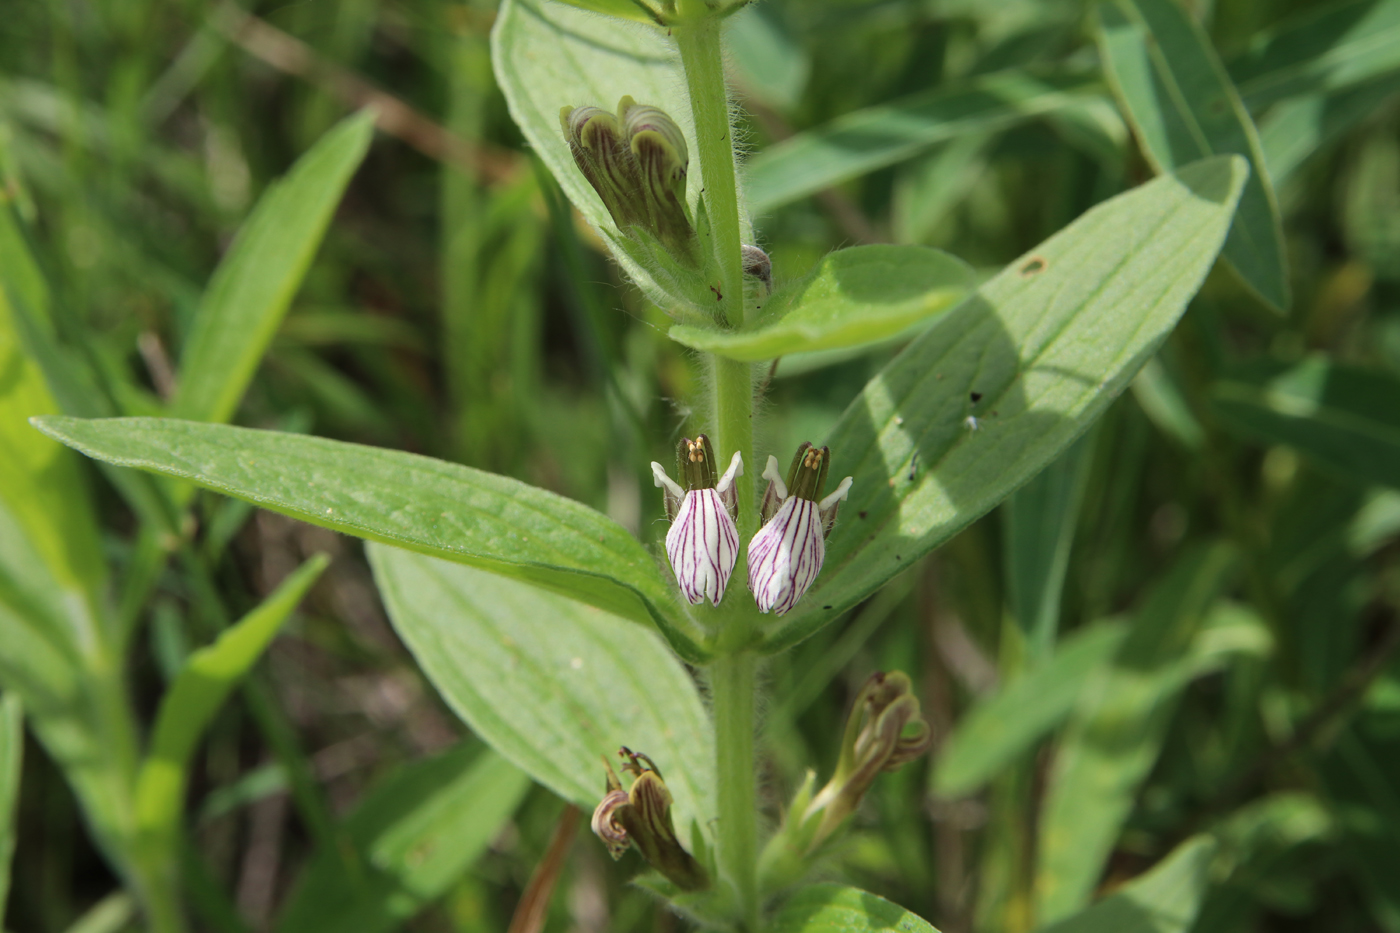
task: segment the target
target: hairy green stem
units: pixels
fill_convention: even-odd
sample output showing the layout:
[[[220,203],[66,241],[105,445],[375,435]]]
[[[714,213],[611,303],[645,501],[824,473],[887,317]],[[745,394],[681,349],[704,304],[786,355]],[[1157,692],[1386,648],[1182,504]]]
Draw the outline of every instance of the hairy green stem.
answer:
[[[694,121],[704,200],[711,228],[721,279],[718,287],[720,304],[726,321],[734,328],[743,323],[744,307],[740,220],[727,92],[724,77],[720,38],[721,23],[715,16],[704,16],[677,24],[672,29],[686,76]]]
[[[758,931],[757,840],[755,780],[756,656],[747,652],[719,657],[709,668],[715,730],[718,785],[718,839],[720,866],[722,877],[733,888],[743,928],[750,933]]]

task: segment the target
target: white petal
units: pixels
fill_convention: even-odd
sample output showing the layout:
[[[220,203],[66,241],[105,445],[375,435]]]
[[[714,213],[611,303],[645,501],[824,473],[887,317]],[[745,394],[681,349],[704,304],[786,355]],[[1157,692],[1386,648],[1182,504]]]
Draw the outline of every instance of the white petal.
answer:
[[[707,596],[715,605],[720,602],[737,559],[738,543],[737,530],[716,489],[697,489],[687,493],[666,538],[666,550],[681,591],[692,605],[700,604]]]
[[[664,489],[678,500],[684,498],[685,492],[666,472],[664,467],[660,463],[653,461],[651,465],[655,486]]]
[[[788,498],[788,491],[776,457],[770,454],[762,477],[775,485],[775,490],[780,501]]]
[[[786,499],[773,518],[751,540],[748,552],[749,586],[761,611],[783,614],[790,610],[813,583],[821,568],[825,555],[824,537],[817,502],[799,497]]]
[[[731,459],[729,467],[719,480],[715,490],[722,494],[727,492],[736,476],[742,476],[744,472],[741,453],[736,450]]]
[[[852,477],[846,476],[834,491],[820,501],[819,506],[820,511],[825,512],[838,502],[843,501],[847,498],[849,490],[853,481]]]

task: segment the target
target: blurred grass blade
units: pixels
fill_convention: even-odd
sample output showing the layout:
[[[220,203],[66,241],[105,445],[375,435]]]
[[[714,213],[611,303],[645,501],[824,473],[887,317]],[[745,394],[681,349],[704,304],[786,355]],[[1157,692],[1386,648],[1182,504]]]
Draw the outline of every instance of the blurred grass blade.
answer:
[[[256,205],[209,282],[181,356],[178,391],[172,409],[177,416],[194,420],[225,422],[231,418],[310,265],[350,179],[366,153],[373,134],[374,114],[367,111],[344,120],[298,160],[285,178],[273,184]]]
[[[446,702],[480,736],[538,782],[590,813],[602,797],[604,757],[612,761],[621,744],[648,755],[659,765],[676,800],[678,835],[688,839],[691,819],[709,833],[713,814],[712,733],[708,718],[687,672],[652,632],[574,601],[487,572],[376,544],[368,548],[375,578],[395,628]]]
[[[1007,499],[1003,506],[1003,546],[1011,613],[1027,638],[1032,665],[1047,657],[1054,646],[1059,625],[1061,593],[1092,458],[1095,434],[1090,432]]]
[[[965,85],[932,90],[849,114],[768,147],[746,162],[744,172],[750,209],[761,214],[827,188],[905,160],[934,145],[975,133],[998,130],[1101,94],[1098,82],[1079,76],[1035,76],[1021,71],[1005,71],[977,78]]]
[[[1126,625],[1112,621],[1078,631],[1066,638],[1049,660],[998,693],[979,702],[959,723],[939,754],[933,786],[936,793],[945,798],[956,798],[972,793],[1033,747],[1038,740],[1059,726],[1072,711],[1091,673],[1114,657],[1128,633]]]
[[[770,651],[801,640],[860,601],[922,555],[986,512],[1062,453],[1099,416],[1158,347],[1196,291],[1222,244],[1248,167],[1242,158],[1226,157],[1201,162],[1097,206],[985,284],[970,300],[943,316],[880,372],[851,403],[826,440],[833,452],[832,476],[854,475],[855,483],[828,542],[825,569],[805,599],[766,635]]]
[[[958,258],[938,250],[919,246],[872,245],[854,247],[829,254],[805,278],[771,296],[761,307],[763,315],[755,330],[721,331],[686,325],[672,325],[668,336],[687,346],[743,361],[764,361],[793,353],[844,348],[883,340],[959,303],[974,289],[974,272]]]
[[[1327,93],[1310,94],[1287,99],[1272,107],[1260,121],[1258,127],[1262,149],[1272,178],[1280,185],[1310,156],[1373,115],[1400,91],[1400,73],[1391,73],[1366,83]]]
[[[785,903],[765,928],[770,933],[939,933],[936,929],[924,920],[894,903],[860,889],[833,884],[819,884],[803,888]]]
[[[1133,394],[1140,407],[1157,428],[1189,450],[1200,450],[1205,442],[1204,430],[1159,357],[1153,357],[1142,369],[1132,383]]]
[[[1042,923],[1060,920],[1083,908],[1090,900],[1143,781],[1157,760],[1179,693],[1196,669],[1190,654],[1192,640],[1234,566],[1236,557],[1231,547],[1217,544],[1189,550],[1149,593],[1112,665],[1097,670],[1082,690],[1053,765],[1040,821],[1036,881],[1036,915]]]
[[[1211,865],[1217,848],[1216,842],[1208,836],[1197,836],[1183,842],[1155,867],[1124,885],[1107,898],[1072,917],[1041,929],[1042,933],[1187,933],[1192,927],[1209,885]]]
[[[751,5],[728,17],[725,23],[726,64],[746,95],[780,111],[792,110],[799,103],[811,72],[811,57],[797,37],[784,27],[782,15],[771,5]]]
[[[1312,7],[1264,35],[1256,37],[1244,52],[1228,62],[1229,72],[1245,104],[1256,114],[1282,99],[1338,91],[1400,69],[1400,0],[1349,0]]]
[[[165,419],[112,419],[93,421],[53,416],[34,422],[41,430],[97,459],[173,476],[327,528],[482,567],[558,591],[638,622],[656,621],[676,649],[690,661],[704,660],[696,630],[679,608],[672,583],[661,575],[653,556],[621,526],[582,504],[511,479],[405,452],[354,445],[321,438]]]
[[[1251,173],[1240,199],[1233,227],[1222,254],[1252,290],[1277,309],[1288,310],[1291,300],[1280,213],[1254,124],[1202,29],[1176,0],[1120,0],[1100,5],[1099,43],[1105,70],[1149,160],[1159,172],[1170,172],[1189,162],[1214,154],[1235,153],[1250,160]]]
[[[15,845],[15,834],[24,740],[22,711],[19,698],[9,691],[0,694],[0,918],[4,917],[10,882],[11,860]]]
[[[142,831],[169,839],[177,833],[184,804],[188,763],[197,743],[230,692],[245,677],[329,563],[326,555],[315,555],[292,574],[258,606],[219,636],[218,640],[192,654],[162,698],[156,716],[150,750],[138,774],[135,799],[138,824]]]
[[[1400,488],[1400,380],[1385,372],[1360,369],[1331,362],[1326,356],[1314,356],[1297,363],[1258,360],[1218,379],[1211,389],[1211,403],[1222,422],[1245,435],[1292,446],[1320,464],[1356,481]]]
[[[124,891],[118,890],[100,900],[67,928],[64,933],[117,933],[129,929],[129,925],[137,914],[136,905],[130,895]]]
[[[438,756],[406,766],[372,789],[345,822],[344,829],[361,855],[364,874],[350,878],[340,853],[318,851],[303,871],[280,914],[275,929],[287,933],[386,933],[399,927],[433,901],[443,896],[485,851],[520,804],[530,786],[528,778],[505,758],[469,740]]]

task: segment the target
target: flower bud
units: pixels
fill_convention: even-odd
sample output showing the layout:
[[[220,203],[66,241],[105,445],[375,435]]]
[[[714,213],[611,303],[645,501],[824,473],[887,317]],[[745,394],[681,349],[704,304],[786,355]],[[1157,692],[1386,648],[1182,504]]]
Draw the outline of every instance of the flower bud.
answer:
[[[675,833],[671,813],[672,797],[658,769],[647,756],[633,752],[624,747],[618,753],[627,760],[622,769],[635,775],[630,791],[624,792],[616,774],[607,762],[607,792],[593,814],[592,830],[603,840],[614,860],[619,859],[630,845],[635,845],[650,865],[686,892],[702,890],[709,886],[708,874],[700,863],[682,847]]]
[[[825,559],[825,539],[834,523],[839,503],[847,497],[853,479],[847,476],[832,494],[821,499],[829,468],[830,450],[804,443],[797,451],[785,481],[780,474],[776,458],[770,455],[763,477],[770,481],[760,505],[760,519],[763,525],[750,543],[748,553],[749,586],[761,611],[783,614],[790,610],[814,582]]]
[[[576,163],[603,202],[621,232],[632,236],[637,228],[656,238],[671,254],[693,268],[698,266],[698,248],[685,197],[689,152],[681,129],[664,111],[625,96],[619,102],[617,116],[592,106],[562,109],[560,122]]]
[[[782,886],[800,875],[804,862],[855,810],[881,771],[893,771],[926,753],[932,742],[931,730],[912,691],[910,679],[901,671],[873,673],[858,695],[846,725],[838,765],[830,781],[814,796],[811,789],[814,782],[811,773],[797,794],[781,828],[763,853],[763,873],[770,886]]]
[[[651,463],[655,485],[662,488],[667,515],[673,521],[666,538],[667,554],[681,591],[692,605],[699,605],[707,596],[715,606],[721,601],[736,560],[739,542],[735,519],[738,493],[733,481],[743,474],[742,455],[736,450],[725,473],[717,478],[713,449],[707,436],[701,434],[695,440],[683,439],[678,446],[678,474],[681,485],[672,480],[658,462]]]

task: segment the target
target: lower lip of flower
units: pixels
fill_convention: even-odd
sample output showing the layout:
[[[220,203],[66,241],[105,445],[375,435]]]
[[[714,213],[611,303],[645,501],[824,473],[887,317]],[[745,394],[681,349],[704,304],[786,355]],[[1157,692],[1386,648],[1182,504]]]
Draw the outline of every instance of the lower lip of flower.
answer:
[[[692,605],[700,604],[707,596],[714,605],[720,603],[737,558],[739,544],[737,530],[716,489],[694,489],[687,494],[666,537],[666,550],[681,591]]]
[[[821,568],[826,554],[818,504],[811,500],[794,496],[786,500],[770,522],[757,533],[750,544],[748,553],[749,585],[761,612],[772,611],[780,615],[790,610],[813,583]]]

